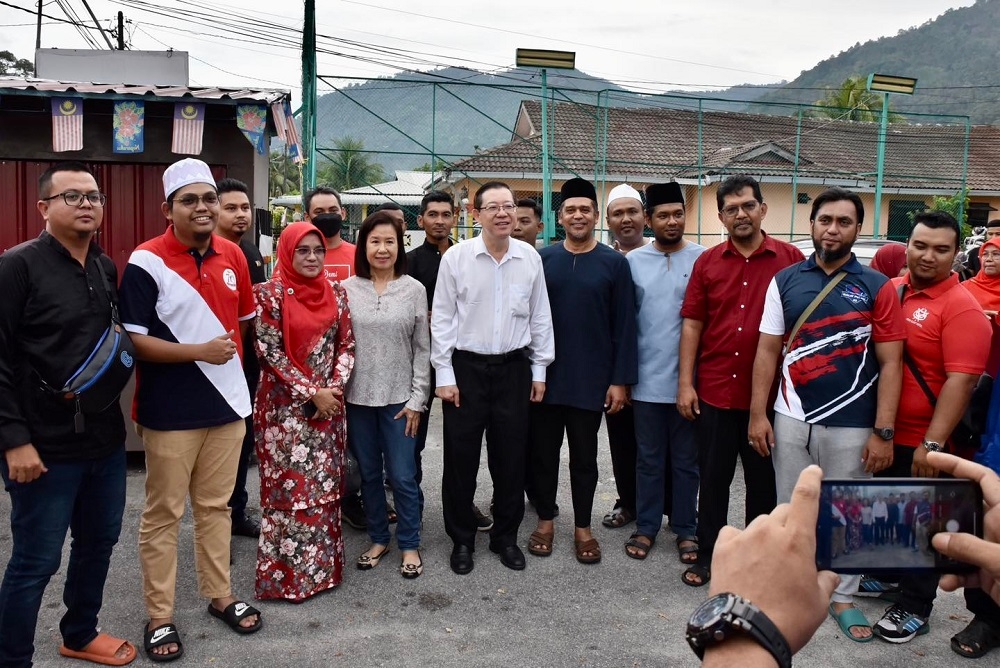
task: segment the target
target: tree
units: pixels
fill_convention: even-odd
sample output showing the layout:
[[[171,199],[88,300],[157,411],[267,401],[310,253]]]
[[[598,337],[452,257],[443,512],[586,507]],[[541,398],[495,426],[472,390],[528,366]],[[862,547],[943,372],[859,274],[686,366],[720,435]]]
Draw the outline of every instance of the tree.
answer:
[[[34,66],[31,60],[22,58],[18,59],[9,51],[0,51],[0,75],[10,75],[26,77],[30,77],[34,75]]]
[[[815,105],[822,108],[815,110],[816,115],[831,118],[867,122],[880,122],[884,95],[867,90],[867,78],[860,76],[848,77],[837,89],[830,89]],[[890,110],[889,117],[889,122],[905,122],[905,117]]]
[[[365,149],[362,141],[347,136],[336,141],[328,159],[317,163],[317,184],[331,187],[339,191],[344,191],[385,181],[385,173],[383,167],[372,159],[371,155]]]
[[[279,196],[289,194],[299,194],[301,190],[301,173],[298,166],[289,156],[286,152],[272,151],[269,158],[269,192],[271,196]]]

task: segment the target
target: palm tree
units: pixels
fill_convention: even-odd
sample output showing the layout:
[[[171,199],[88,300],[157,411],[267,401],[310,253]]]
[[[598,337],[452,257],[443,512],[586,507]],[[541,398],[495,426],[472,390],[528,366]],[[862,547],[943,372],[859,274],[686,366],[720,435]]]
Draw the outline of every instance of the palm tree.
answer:
[[[860,76],[848,77],[837,89],[831,89],[819,100],[814,104],[819,108],[814,110],[815,116],[865,122],[881,122],[883,95],[867,90],[867,78]],[[905,116],[889,111],[889,122],[905,122]]]
[[[317,163],[317,184],[328,186],[341,191],[374,184],[385,180],[385,173],[383,167],[372,159],[370,153],[365,149],[362,141],[347,136],[335,141],[333,150],[322,152],[330,158]]]
[[[301,189],[301,174],[299,165],[292,161],[287,152],[279,152],[275,151],[270,154],[269,165],[269,192],[271,196],[277,196],[299,193]]]

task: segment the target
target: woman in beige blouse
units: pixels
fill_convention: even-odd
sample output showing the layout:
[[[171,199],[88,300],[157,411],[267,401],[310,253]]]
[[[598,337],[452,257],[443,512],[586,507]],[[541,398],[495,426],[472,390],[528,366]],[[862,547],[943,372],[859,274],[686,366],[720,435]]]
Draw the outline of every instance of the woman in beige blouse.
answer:
[[[357,567],[362,570],[374,569],[391,548],[382,473],[384,468],[392,486],[398,518],[396,541],[402,553],[400,572],[404,578],[418,578],[424,569],[420,555],[420,506],[415,459],[415,437],[430,388],[428,308],[424,286],[407,275],[402,229],[387,212],[376,212],[363,221],[358,236],[354,276],[341,283],[348,295],[355,340],[355,366],[345,394],[347,408],[348,446],[359,463],[368,534],[373,545],[358,558]]]

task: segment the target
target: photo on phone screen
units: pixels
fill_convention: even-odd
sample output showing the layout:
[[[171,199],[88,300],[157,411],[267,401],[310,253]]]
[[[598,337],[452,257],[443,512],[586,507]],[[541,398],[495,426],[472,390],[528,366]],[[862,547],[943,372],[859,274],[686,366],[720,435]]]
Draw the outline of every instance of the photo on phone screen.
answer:
[[[922,570],[941,572],[961,572],[973,570],[971,566],[945,557],[932,549],[931,538],[938,532],[964,532],[981,537],[983,505],[980,487],[972,481],[957,479],[911,479],[878,478],[874,479],[823,479],[817,528],[817,568],[846,574]]]

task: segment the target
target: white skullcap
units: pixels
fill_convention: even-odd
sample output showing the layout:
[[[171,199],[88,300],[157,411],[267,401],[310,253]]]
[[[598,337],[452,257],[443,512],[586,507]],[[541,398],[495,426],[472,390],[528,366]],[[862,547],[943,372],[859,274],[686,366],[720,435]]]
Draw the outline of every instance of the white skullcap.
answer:
[[[163,181],[165,197],[169,198],[174,192],[187,185],[195,183],[202,183],[209,184],[215,187],[216,183],[209,167],[206,163],[200,160],[191,158],[185,158],[169,166],[163,176]]]
[[[620,184],[612,189],[609,193],[607,203],[609,207],[614,200],[625,198],[630,198],[642,202],[639,192],[632,187],[626,184]]]

